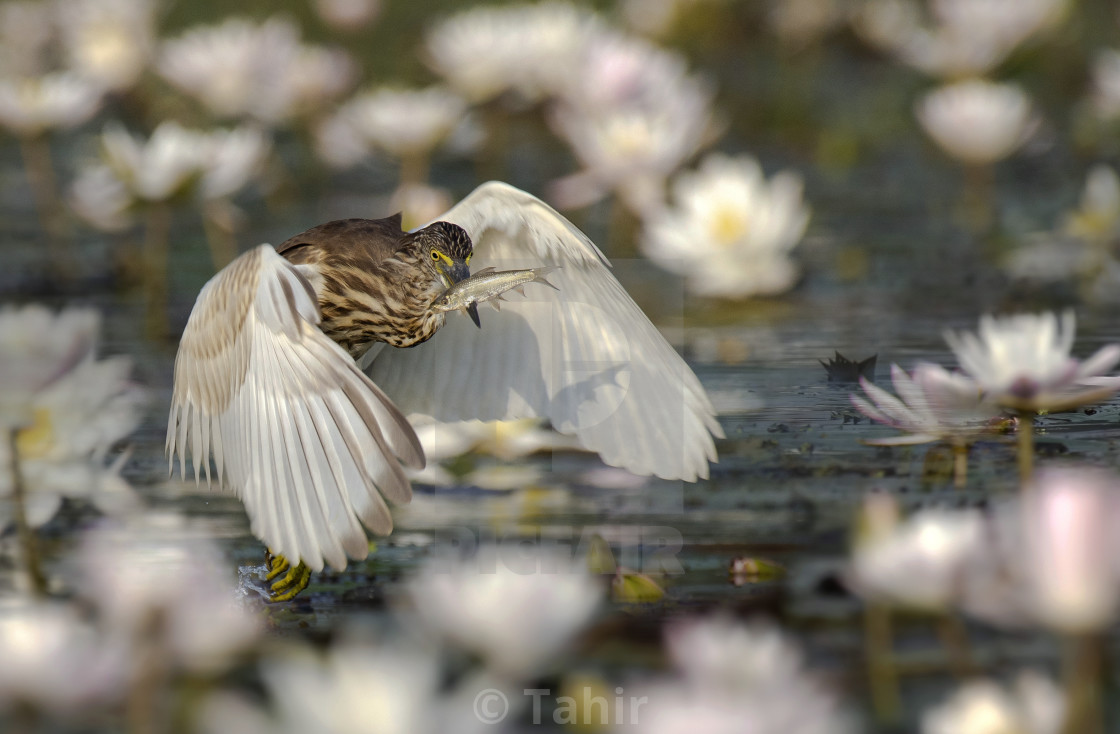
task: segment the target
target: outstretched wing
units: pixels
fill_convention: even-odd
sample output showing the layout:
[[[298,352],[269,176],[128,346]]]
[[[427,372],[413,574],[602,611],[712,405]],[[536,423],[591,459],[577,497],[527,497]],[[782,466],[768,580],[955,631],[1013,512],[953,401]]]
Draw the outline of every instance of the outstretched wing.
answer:
[[[400,504],[411,500],[411,487],[398,460],[418,468],[423,466],[423,452],[412,428],[388,398],[358,368],[348,354],[317,327],[320,317],[315,295],[306,279],[270,246],[263,245],[238,258],[208,282],[199,295],[183,335],[177,357],[167,440],[170,462],[178,453],[182,475],[189,446],[196,479],[203,470],[210,481],[209,455],[212,450],[218,478],[232,486],[244,502],[255,533],[275,551],[320,571],[325,561],[338,570],[368,554],[368,542],[359,520],[376,533],[388,534],[393,522],[383,497]]]
[[[527,284],[524,299],[514,297],[499,311],[485,310],[480,331],[468,319],[452,314],[435,338],[410,349],[381,348],[360,362],[406,413],[422,413],[444,421],[476,418],[486,420],[544,416],[562,433],[575,435],[586,448],[598,452],[606,463],[640,474],[691,480],[708,475],[708,463],[715,460],[713,436],[723,436],[711,404],[693,372],[641,311],[610,272],[608,260],[582,232],[544,202],[505,183],[486,182],[439,219],[461,225],[474,240],[473,269],[495,266],[501,269],[559,266],[548,278],[558,290]]]

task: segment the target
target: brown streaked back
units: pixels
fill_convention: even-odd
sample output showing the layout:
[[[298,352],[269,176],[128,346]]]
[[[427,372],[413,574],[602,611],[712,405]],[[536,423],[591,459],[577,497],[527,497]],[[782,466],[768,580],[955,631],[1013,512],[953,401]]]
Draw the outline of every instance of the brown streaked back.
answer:
[[[401,227],[401,213],[380,219],[364,219],[356,218],[331,221],[318,225],[288,239],[275,249],[293,264],[315,264],[326,257],[371,265],[376,265],[399,250],[406,234]]]

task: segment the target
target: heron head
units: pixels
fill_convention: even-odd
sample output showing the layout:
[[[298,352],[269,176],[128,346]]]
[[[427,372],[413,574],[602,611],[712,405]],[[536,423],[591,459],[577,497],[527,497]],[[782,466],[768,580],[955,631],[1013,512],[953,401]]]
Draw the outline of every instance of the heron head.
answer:
[[[470,276],[469,264],[473,249],[473,245],[467,232],[457,225],[447,222],[435,222],[416,232],[416,238],[421,243],[422,260],[430,269],[433,276],[446,289]]]

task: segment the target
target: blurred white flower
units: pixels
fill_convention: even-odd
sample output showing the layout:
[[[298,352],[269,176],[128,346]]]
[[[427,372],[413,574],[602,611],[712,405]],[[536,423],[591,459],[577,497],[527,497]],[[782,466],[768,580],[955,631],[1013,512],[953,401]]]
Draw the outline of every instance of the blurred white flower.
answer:
[[[0,428],[19,428],[34,421],[34,401],[38,393],[72,370],[92,353],[97,343],[101,320],[95,310],[80,308],[71,308],[54,313],[43,306],[0,307]]]
[[[1103,399],[1120,389],[1120,377],[1104,377],[1120,360],[1120,343],[1103,347],[1084,362],[1071,357],[1077,319],[1072,311],[1065,311],[1060,319],[1052,312],[1040,314],[1023,314],[999,318],[986,315],[980,319],[979,333],[945,331],[945,339],[957,357],[964,372],[978,383],[986,398],[1008,408],[1036,412],[1042,410],[1059,411]]]
[[[207,135],[203,147],[207,149],[202,164],[202,177],[200,183],[200,194],[207,199],[229,198],[246,186],[253,178],[261,173],[271,151],[271,142],[264,131],[254,126],[242,126],[228,130],[214,130]]]
[[[131,87],[144,69],[153,52],[156,37],[155,18],[157,7],[155,0],[66,0],[58,4],[57,18],[70,67],[107,89],[118,91]]]
[[[411,606],[408,615],[455,646],[479,655],[495,673],[517,678],[541,672],[593,615],[605,592],[583,563],[538,549],[519,547],[485,546],[471,559],[434,558],[407,587]]]
[[[695,95],[697,89],[706,87],[705,82],[689,74],[688,63],[682,54],[664,49],[646,40],[614,32],[603,31],[595,34],[588,39],[586,50],[565,80],[565,85],[560,91],[565,105],[589,114],[606,113],[620,108],[660,106],[666,97],[672,98],[678,95]]]
[[[297,26],[287,19],[276,17],[259,24],[241,18],[229,18],[220,25],[191,28],[180,37],[163,43],[158,64],[159,73],[181,90],[195,97],[215,115],[234,118],[251,118],[266,124],[282,124],[301,114],[317,111],[322,104],[335,98],[349,88],[355,76],[354,64],[342,51],[301,44]]]
[[[1065,229],[1071,234],[1091,242],[1109,243],[1115,238],[1120,230],[1120,178],[1112,167],[1105,164],[1097,164],[1089,171],[1079,204],[1079,208],[1070,215]]]
[[[925,95],[916,105],[916,114],[924,130],[949,155],[967,164],[974,165],[990,164],[1010,156],[1025,142],[1035,124],[1029,97],[1017,85],[996,83],[977,79],[973,79],[941,87]]]
[[[1017,676],[1011,689],[990,680],[979,680],[964,684],[947,701],[923,713],[921,721],[921,734],[1059,734],[1062,730],[1066,707],[1065,698],[1061,691],[1048,677],[1034,671],[1025,671]]]
[[[924,23],[917,3],[913,0],[872,0],[861,5],[856,17],[856,26],[865,39],[891,53],[900,60],[932,76],[949,79],[985,74],[1000,64],[1016,48],[1030,37],[1054,25],[1063,16],[1067,0],[929,0],[930,22]]]
[[[227,666],[236,655],[252,647],[260,632],[259,621],[235,596],[234,575],[211,540],[179,515],[152,512],[119,525],[105,525],[89,533],[75,561],[76,582],[81,592],[99,611],[111,630],[140,646],[153,646],[178,665],[195,672],[213,673]]]
[[[381,10],[381,0],[314,0],[314,7],[317,14],[326,24],[338,30],[347,31],[357,30],[366,27],[375,20]]]
[[[425,40],[425,51],[429,65],[457,91],[473,103],[485,102],[508,91],[515,92],[523,101],[532,102],[554,95],[567,84],[568,78],[578,66],[588,40],[601,28],[601,21],[592,13],[568,2],[547,1],[538,3],[500,7],[477,7],[454,15],[432,26]]]
[[[145,394],[129,380],[131,361],[123,356],[101,360],[87,359],[33,397],[31,403],[33,422],[18,431],[15,444],[24,491],[28,525],[41,527],[57,513],[63,497],[87,499],[105,514],[120,514],[136,509],[140,499],[119,475],[126,453],[107,467],[104,462],[109,449],[133,431],[140,423]],[[13,490],[10,445],[5,441],[0,447],[0,498],[8,497]],[[14,522],[12,503],[0,503],[0,528]]]
[[[984,401],[980,386],[970,378],[960,373],[951,373],[938,365],[920,362],[910,375],[893,363],[891,369],[892,381],[899,397],[894,396],[861,377],[860,384],[872,403],[853,393],[851,400],[859,411],[873,420],[892,426],[906,434],[898,437],[864,440],[871,445],[901,445],[940,441],[967,443],[986,431],[991,421],[1000,414],[995,406]]]
[[[135,202],[128,188],[118,175],[108,165],[102,164],[84,165],[79,169],[71,186],[70,197],[70,204],[77,215],[92,226],[106,232],[120,232],[129,228],[134,222],[130,209]]]
[[[133,136],[118,124],[108,124],[101,135],[102,151],[106,163],[136,199],[146,202],[166,201],[182,193],[201,176],[210,156],[205,135],[197,131],[184,128],[174,121],[165,121],[159,125],[147,140]]]
[[[682,734],[689,732],[775,734],[794,732],[829,734],[854,731],[852,718],[842,709],[835,696],[818,684],[804,668],[800,649],[776,629],[763,624],[743,625],[727,619],[678,623],[667,632],[669,651],[682,677],[666,679],[638,690],[648,700],[637,712],[623,711],[628,730],[634,728],[645,734]]]
[[[446,140],[466,112],[466,102],[455,94],[441,87],[431,87],[421,90],[381,89],[360,95],[343,105],[336,114],[350,125],[359,137],[371,145],[397,157],[404,157],[428,154]]]
[[[53,129],[68,129],[79,125],[93,117],[101,107],[103,96],[103,88],[74,72],[55,72],[40,77],[0,78],[0,125],[20,137],[35,137]]]
[[[100,707],[107,707],[121,700],[126,689],[128,672],[126,649],[103,635],[72,608],[54,603],[43,603],[20,599],[8,599],[0,603],[0,709],[8,711],[24,706],[52,716],[88,717]]]
[[[799,271],[788,255],[801,239],[809,220],[809,212],[802,199],[801,179],[792,172],[780,172],[767,182],[757,161],[747,156],[735,158],[714,154],[706,158],[697,172],[682,174],[673,184],[673,206],[654,214],[647,220],[641,242],[643,251],[656,263],[669,270],[685,275],[690,289],[704,296],[740,298],[755,295],[771,295],[788,290],[795,282]]]
[[[1092,66],[1092,100],[1098,115],[1105,119],[1111,120],[1120,117],[1120,50],[1106,49],[1098,52]]]
[[[858,538],[850,560],[848,580],[855,593],[867,599],[922,609],[943,610],[956,600],[967,565],[976,560],[984,551],[984,516],[977,510],[954,511],[938,509],[921,510],[894,527],[878,527]]]
[[[994,513],[991,536],[984,551],[966,574],[961,606],[968,613],[993,624],[1011,627],[1041,625],[1059,632],[1075,635],[1102,631],[1115,621],[1120,600],[1120,543],[1114,531],[1120,515],[1119,481],[1114,475],[1092,468],[1043,469],[1034,479],[1017,501],[1001,503]]]

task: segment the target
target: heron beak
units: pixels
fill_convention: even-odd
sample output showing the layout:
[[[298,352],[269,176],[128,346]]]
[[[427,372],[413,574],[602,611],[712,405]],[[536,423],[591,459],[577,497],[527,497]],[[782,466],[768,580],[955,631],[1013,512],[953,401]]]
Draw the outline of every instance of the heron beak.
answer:
[[[478,328],[481,328],[480,320],[477,307],[477,302],[473,302],[465,308],[466,313],[467,313]]]
[[[448,272],[448,276],[453,284],[458,283],[470,277],[470,271],[468,266],[464,263],[455,263]]]

